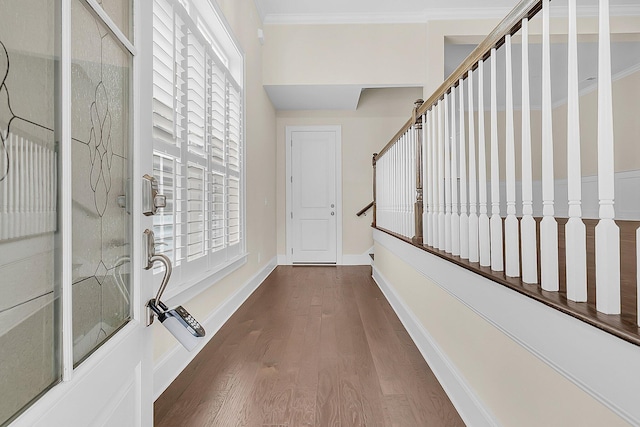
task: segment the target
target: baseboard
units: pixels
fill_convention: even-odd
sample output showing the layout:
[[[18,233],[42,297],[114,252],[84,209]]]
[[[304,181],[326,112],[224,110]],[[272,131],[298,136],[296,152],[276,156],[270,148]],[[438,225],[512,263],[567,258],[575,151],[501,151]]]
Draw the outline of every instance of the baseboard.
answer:
[[[171,350],[158,362],[154,368],[154,377],[153,386],[154,400],[158,398],[196,356],[200,351],[219,330],[222,326],[260,285],[277,266],[277,258],[275,257],[223,303],[213,312],[202,323],[207,333],[205,338],[194,351],[188,352],[177,342]]]
[[[366,253],[358,255],[343,255],[343,260],[342,265],[371,265],[371,258],[368,251]]]
[[[483,404],[476,394],[426,329],[422,325],[413,313],[391,286],[384,276],[373,266],[373,278],[396,313],[419,350],[467,426],[500,426],[499,422]]]
[[[370,255],[373,251],[373,246],[365,252],[361,254],[354,254],[356,255],[348,254],[342,254],[342,263],[339,265],[371,265],[371,259]],[[287,256],[282,254],[277,256],[278,265],[291,265],[287,261]]]

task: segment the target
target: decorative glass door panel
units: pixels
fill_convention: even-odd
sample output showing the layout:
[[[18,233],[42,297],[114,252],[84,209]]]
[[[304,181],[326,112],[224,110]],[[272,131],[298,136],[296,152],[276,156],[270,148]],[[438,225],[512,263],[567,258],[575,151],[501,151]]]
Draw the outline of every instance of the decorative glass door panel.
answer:
[[[132,0],[98,0],[98,3],[101,7],[113,21],[115,24],[130,41],[132,41],[132,27],[131,23],[132,11]]]
[[[130,277],[130,220],[128,196],[129,177],[130,110],[131,54],[117,40],[101,20],[94,15],[83,1],[74,0],[72,4],[72,104],[73,246],[73,324],[74,364],[81,361],[131,318]]]
[[[58,9],[54,1],[32,0],[7,0],[0,3],[0,397],[0,425],[5,425],[19,410],[61,379],[59,313],[60,280],[57,209],[58,203],[58,163],[57,88],[58,53],[56,47]]]

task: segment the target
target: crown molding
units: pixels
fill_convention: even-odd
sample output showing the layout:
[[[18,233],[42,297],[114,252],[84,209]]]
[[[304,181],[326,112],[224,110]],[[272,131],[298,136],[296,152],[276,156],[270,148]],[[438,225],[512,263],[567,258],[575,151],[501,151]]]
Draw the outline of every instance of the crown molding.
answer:
[[[447,20],[492,19],[500,19],[504,17],[510,12],[511,8],[496,7],[458,8],[440,8],[416,12],[382,13],[352,13],[276,14],[265,13],[261,9],[259,1],[254,0],[264,24],[279,25],[319,25],[342,24],[398,24],[425,23],[430,21]],[[612,16],[640,16],[640,5],[622,5],[618,6],[611,6],[610,12]],[[598,6],[584,6],[578,8],[579,16],[590,17],[598,15]],[[560,17],[567,16],[566,8],[551,8],[551,16]]]
[[[505,16],[511,9],[505,8],[466,8],[462,11],[455,8],[439,8],[439,9],[417,12],[385,13],[338,13],[316,14],[267,14],[264,19],[264,24],[297,25],[305,24],[310,25],[316,24],[320,25],[325,24],[389,24],[424,23],[435,20],[472,19],[480,19],[485,18],[498,19]]]
[[[260,19],[263,24],[265,23],[266,13],[263,6],[262,2],[258,0],[254,0],[254,4],[258,13],[258,15]]]

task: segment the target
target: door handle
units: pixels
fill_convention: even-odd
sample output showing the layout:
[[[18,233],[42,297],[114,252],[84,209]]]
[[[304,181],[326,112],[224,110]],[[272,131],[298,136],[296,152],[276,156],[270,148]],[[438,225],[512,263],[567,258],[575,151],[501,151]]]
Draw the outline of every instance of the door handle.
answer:
[[[202,340],[205,335],[205,330],[194,317],[190,315],[188,311],[181,306],[171,309],[161,301],[162,295],[166,288],[172,273],[172,266],[171,261],[165,254],[155,254],[155,241],[153,231],[146,229],[144,233],[145,239],[143,247],[145,266],[146,271],[151,269],[156,262],[162,263],[165,268],[164,276],[155,298],[148,301],[147,306],[147,327],[153,323],[155,316],[188,351],[192,351]]]
[[[332,216],[336,215],[335,214],[332,210],[331,215]]]

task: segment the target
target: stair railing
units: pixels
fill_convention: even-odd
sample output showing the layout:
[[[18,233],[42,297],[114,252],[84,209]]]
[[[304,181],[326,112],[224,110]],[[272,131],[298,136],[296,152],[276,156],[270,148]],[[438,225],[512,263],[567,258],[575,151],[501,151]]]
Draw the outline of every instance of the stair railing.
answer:
[[[554,107],[551,89],[551,61],[550,0],[522,0],[425,102],[417,101],[411,117],[382,150],[373,156],[374,178],[374,227],[380,229],[505,284],[640,346],[640,228],[631,223],[635,241],[621,243],[637,253],[634,263],[621,264],[620,221],[615,222],[614,199],[615,180],[611,56],[610,13],[608,0],[600,0],[598,13],[597,170],[599,210],[594,231],[593,255],[587,253],[587,222],[592,229],[594,221],[583,220],[581,153],[588,148],[581,146],[578,75],[577,0],[568,0],[568,57],[565,64],[568,69],[566,154],[568,221],[557,216],[554,171],[554,151],[563,146],[554,145],[553,121]],[[532,155],[531,65],[529,22],[538,13],[541,17],[541,139],[542,159],[538,166]],[[540,166],[541,210],[535,215],[533,168]],[[521,61],[516,68],[513,57],[514,37],[521,46]],[[504,79],[498,80],[498,50],[504,53]],[[621,293],[621,270],[628,277],[633,275],[634,287],[625,282]],[[520,151],[520,182],[516,181],[516,148]],[[520,68],[522,87],[514,88],[514,72]],[[517,88],[522,103],[519,113],[513,104]],[[485,101],[489,106],[488,129],[485,129]],[[517,136],[514,121],[517,113],[521,116]],[[591,307],[613,318],[594,314]],[[531,291],[530,284],[539,286],[539,291]],[[487,78],[490,91],[485,93]],[[498,105],[498,92],[503,102]]]

